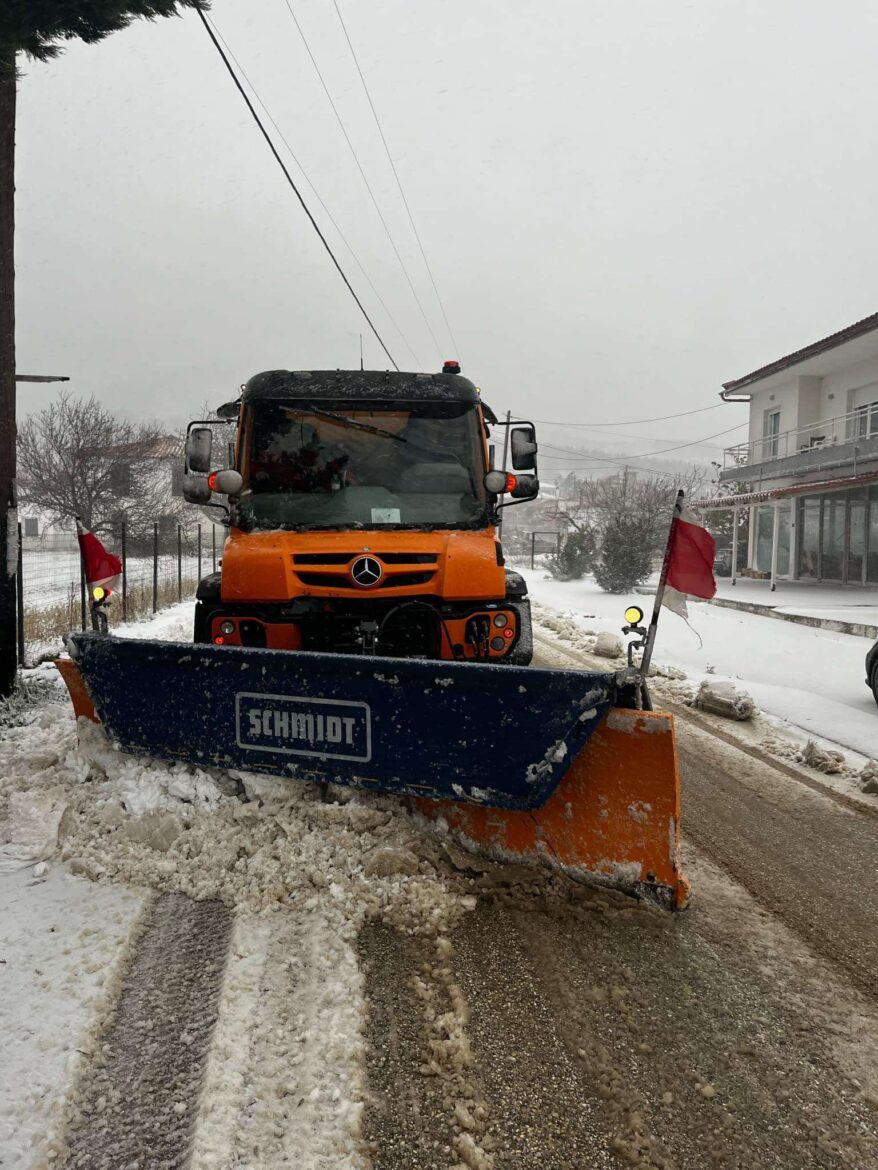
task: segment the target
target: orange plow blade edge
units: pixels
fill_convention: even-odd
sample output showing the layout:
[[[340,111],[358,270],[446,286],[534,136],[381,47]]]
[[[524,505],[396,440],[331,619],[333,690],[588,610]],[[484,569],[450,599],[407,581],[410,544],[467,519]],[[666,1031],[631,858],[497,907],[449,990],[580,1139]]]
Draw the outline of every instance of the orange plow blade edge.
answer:
[[[577,876],[652,900],[670,910],[685,908],[691,889],[680,864],[680,783],[672,715],[614,708],[571,764],[554,793],[542,807],[532,812],[509,811],[480,806],[418,799],[413,803],[420,813],[432,819],[442,818],[461,842],[477,853],[513,861],[541,861]]]

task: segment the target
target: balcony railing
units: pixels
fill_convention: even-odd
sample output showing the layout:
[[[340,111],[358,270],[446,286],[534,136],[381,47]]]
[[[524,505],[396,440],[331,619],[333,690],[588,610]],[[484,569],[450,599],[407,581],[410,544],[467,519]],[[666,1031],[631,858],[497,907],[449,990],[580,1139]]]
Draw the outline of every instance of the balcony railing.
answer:
[[[767,463],[808,452],[852,444],[859,440],[878,439],[878,403],[871,403],[844,414],[724,449],[723,471],[744,466]]]

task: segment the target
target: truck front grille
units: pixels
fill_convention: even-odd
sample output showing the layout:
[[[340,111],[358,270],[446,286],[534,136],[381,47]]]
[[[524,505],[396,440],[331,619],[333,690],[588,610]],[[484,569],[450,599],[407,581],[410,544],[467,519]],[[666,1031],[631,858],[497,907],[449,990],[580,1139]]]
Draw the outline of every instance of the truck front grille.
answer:
[[[362,592],[360,588],[354,585],[346,575],[334,573],[308,572],[297,572],[299,579],[303,584],[312,586]],[[431,580],[434,575],[434,570],[396,573],[384,577],[373,589],[378,590],[407,586],[425,584]]]

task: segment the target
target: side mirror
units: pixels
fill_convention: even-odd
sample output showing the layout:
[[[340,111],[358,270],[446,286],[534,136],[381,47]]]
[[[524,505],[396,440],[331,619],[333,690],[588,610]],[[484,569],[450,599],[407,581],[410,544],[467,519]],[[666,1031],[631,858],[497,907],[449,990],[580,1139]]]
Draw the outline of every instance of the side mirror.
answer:
[[[211,456],[213,440],[213,434],[211,428],[204,426],[190,426],[186,436],[185,449],[185,473],[193,472],[205,474],[211,470]]]
[[[516,475],[516,483],[510,494],[513,499],[522,500],[526,500],[535,499],[539,493],[539,482],[538,477],[534,474]]]
[[[185,500],[190,503],[197,504],[205,504],[211,500],[212,492],[206,477],[201,475],[185,474],[183,480],[182,493]]]
[[[510,441],[512,466],[514,470],[535,469],[538,446],[534,427],[528,424],[522,426],[518,426],[511,429]]]

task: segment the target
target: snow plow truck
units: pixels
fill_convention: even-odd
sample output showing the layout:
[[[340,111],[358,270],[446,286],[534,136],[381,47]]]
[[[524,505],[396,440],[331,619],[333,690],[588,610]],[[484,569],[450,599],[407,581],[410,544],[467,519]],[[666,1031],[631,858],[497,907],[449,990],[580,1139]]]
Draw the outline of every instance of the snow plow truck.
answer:
[[[645,683],[634,667],[594,672],[535,668],[529,603],[524,578],[506,566],[499,534],[502,510],[538,496],[537,440],[531,423],[501,424],[454,361],[437,374],[363,371],[269,371],[252,377],[214,419],[190,424],[185,445],[184,494],[190,502],[221,509],[228,530],[219,570],[198,583],[192,643],[124,639],[98,632],[72,633],[59,665],[79,715],[98,720],[123,751],[173,761],[350,785],[397,795],[469,848],[497,858],[538,861],[676,909],[685,905],[689,888],[680,866],[680,788],[672,716],[651,710]],[[491,438],[504,434],[502,466]],[[232,437],[217,442],[223,421]]]

